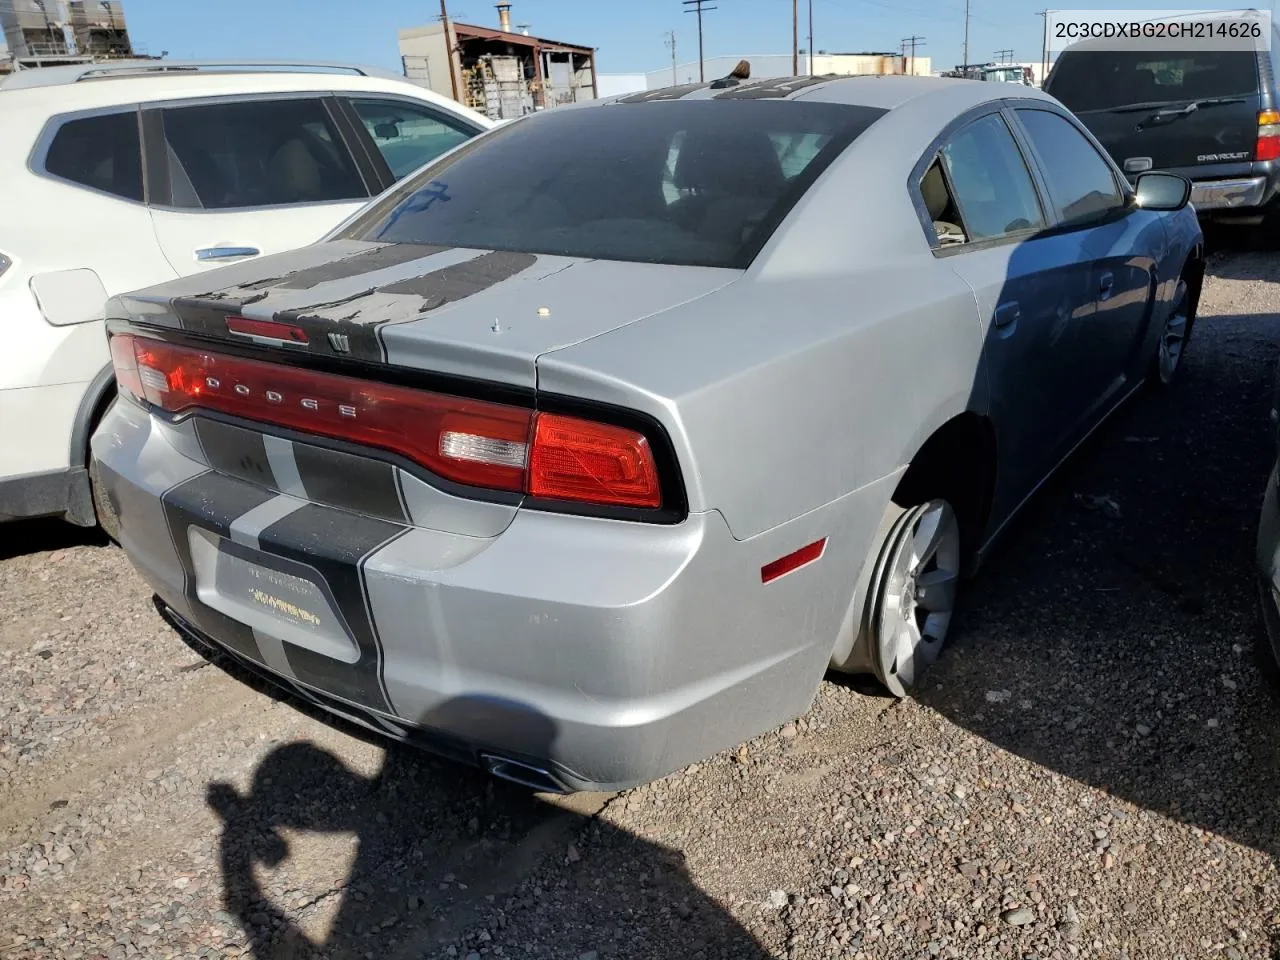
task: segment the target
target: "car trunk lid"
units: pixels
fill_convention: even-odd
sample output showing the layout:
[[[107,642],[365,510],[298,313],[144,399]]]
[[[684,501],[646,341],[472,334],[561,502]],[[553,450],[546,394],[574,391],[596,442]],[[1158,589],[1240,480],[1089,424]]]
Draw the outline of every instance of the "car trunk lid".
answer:
[[[537,356],[577,343],[713,292],[739,277],[741,270],[598,260],[517,252],[354,241],[334,241],[162,285],[115,299],[108,315],[222,340],[278,357],[283,349],[356,361],[371,367],[390,365],[441,374],[485,379],[530,389],[536,387]],[[299,332],[280,341],[248,324],[229,330],[228,317],[279,324]]]

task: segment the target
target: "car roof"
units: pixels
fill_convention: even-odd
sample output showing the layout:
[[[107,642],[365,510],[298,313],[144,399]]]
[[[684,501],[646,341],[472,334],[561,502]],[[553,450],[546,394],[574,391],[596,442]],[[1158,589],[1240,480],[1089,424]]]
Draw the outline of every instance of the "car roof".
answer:
[[[961,110],[987,102],[1008,99],[1011,95],[1007,85],[965,79],[896,75],[843,76],[824,75],[745,80],[730,84],[722,80],[675,86],[614,97],[602,102],[622,104],[693,100],[757,100],[761,99],[827,102],[892,110],[910,101],[932,100],[951,109]],[[1026,99],[1053,99],[1033,88],[1019,87],[1016,96]]]
[[[16,72],[0,82],[0,105],[51,115],[118,105],[252,94],[335,91],[397,94],[417,99],[475,120],[481,126],[492,126],[491,121],[460,104],[386,70],[350,64],[325,62],[141,60],[43,67]]]

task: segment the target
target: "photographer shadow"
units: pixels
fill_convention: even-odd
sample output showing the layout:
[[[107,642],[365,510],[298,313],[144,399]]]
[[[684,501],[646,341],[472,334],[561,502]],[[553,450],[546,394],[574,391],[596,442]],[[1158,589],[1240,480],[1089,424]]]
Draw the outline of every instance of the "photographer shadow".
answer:
[[[335,960],[486,956],[639,958],[663,955],[663,943],[681,942],[684,957],[762,959],[768,955],[758,941],[692,882],[679,852],[643,840],[594,815],[607,801],[600,794],[553,798],[401,745],[388,746],[381,768],[369,776],[353,769],[336,755],[308,741],[279,745],[259,764],[245,793],[226,783],[211,783],[207,801],[222,823],[219,851],[224,907],[244,931],[254,960]],[[263,878],[294,857],[286,834],[355,837],[356,854],[346,878],[325,890],[310,886],[300,906],[294,897],[286,906]],[[446,716],[475,716],[484,699],[463,697],[449,701],[421,719],[422,727],[447,726]],[[530,711],[529,722],[551,754],[556,732],[552,720]],[[307,917],[326,908],[331,918],[321,934]],[[302,874],[334,863],[292,865]]]

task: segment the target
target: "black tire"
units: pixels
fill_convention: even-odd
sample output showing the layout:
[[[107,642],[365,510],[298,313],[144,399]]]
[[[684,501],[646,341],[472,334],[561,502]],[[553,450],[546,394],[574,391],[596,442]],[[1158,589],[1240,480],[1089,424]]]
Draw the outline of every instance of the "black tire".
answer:
[[[90,456],[88,466],[88,472],[94,511],[98,525],[112,542],[119,544],[119,523],[117,514],[101,480],[100,468],[96,460]]]
[[[1167,389],[1175,383],[1185,361],[1185,355],[1193,334],[1197,314],[1201,282],[1201,278],[1190,263],[1183,270],[1178,282],[1173,309],[1160,334],[1160,339],[1148,376],[1149,383],[1158,388]],[[1169,338],[1174,335],[1178,337],[1177,350],[1170,367],[1168,354]],[[1175,320],[1182,314],[1180,331],[1174,330]]]

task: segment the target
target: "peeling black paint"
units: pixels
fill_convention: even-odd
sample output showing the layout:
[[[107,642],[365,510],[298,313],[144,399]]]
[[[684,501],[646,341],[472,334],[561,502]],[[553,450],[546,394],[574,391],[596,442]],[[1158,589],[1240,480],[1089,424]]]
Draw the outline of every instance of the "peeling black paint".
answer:
[[[535,264],[538,258],[528,253],[499,251],[490,253],[414,278],[402,281],[379,288],[379,292],[398,295],[416,295],[424,298],[418,313],[426,312],[471,296],[519,274]]]
[[[353,277],[431,256],[452,248],[433,245],[399,243],[383,245],[348,256],[335,259],[296,271],[285,276],[260,280],[242,285],[243,289],[257,289],[272,288],[283,290],[301,290],[310,289],[321,284]]]
[[[633,94],[614,101],[619,104],[650,102],[664,100],[675,100],[702,89],[709,88],[710,83],[691,83]]]
[[[714,99],[726,100],[733,99],[743,100],[750,99],[782,99],[802,89],[827,83],[838,78],[834,75],[822,76],[775,78],[737,87],[716,95]]]

